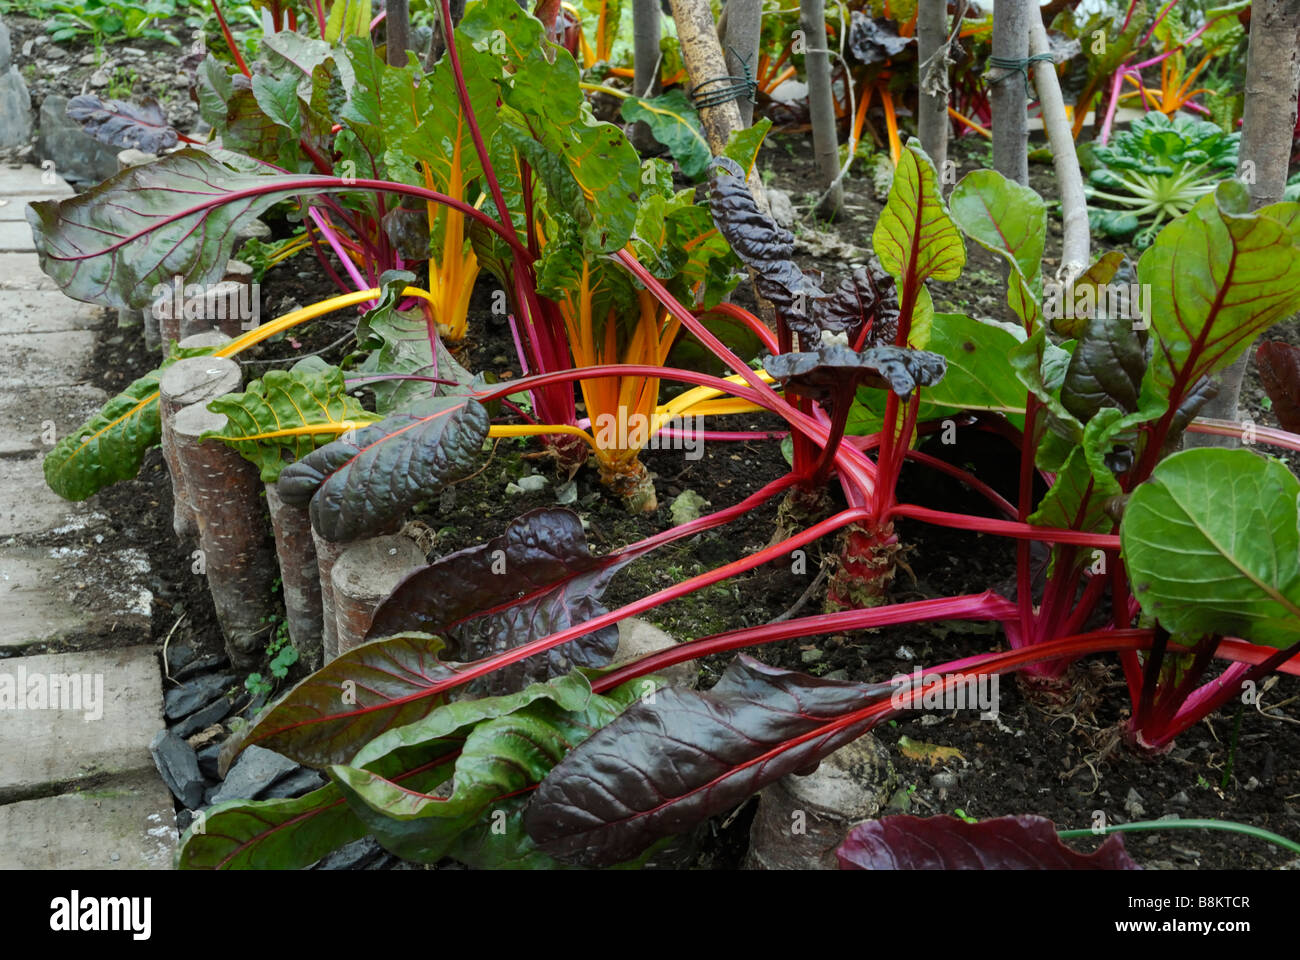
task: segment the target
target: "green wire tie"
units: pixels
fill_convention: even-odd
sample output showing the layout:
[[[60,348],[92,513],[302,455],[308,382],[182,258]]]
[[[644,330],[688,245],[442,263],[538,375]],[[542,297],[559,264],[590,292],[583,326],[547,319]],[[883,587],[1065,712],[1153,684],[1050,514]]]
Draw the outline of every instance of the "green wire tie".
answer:
[[[1051,52],[1044,52],[1024,58],[1009,58],[990,56],[986,62],[990,67],[1007,71],[994,78],[990,78],[990,83],[1000,83],[1017,72],[1024,77],[1026,97],[1032,100],[1034,96],[1031,86],[1028,68],[1033,62],[1054,62],[1055,58]]]

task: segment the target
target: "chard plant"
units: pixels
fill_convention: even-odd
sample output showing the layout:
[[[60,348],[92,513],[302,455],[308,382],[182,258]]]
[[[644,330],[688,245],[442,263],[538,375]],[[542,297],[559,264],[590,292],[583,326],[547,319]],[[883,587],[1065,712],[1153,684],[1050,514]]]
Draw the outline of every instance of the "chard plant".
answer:
[[[516,518],[490,540],[416,569],[376,609],[369,639],[290,689],[224,750],[224,765],[255,743],[328,773],[329,783],[299,799],[221,803],[186,833],[177,857],[182,868],[302,867],[366,833],[407,860],[521,868],[641,866],[678,836],[787,774],[801,771],[919,701],[893,684],[827,680],[769,666],[741,652],[709,691],[660,687],[655,672],[687,660],[789,639],[957,618],[1002,624],[1010,646],[934,667],[947,689],[981,676],[1035,670],[1049,682],[1080,656],[1118,655],[1134,708],[1126,728],[1134,748],[1152,753],[1271,670],[1300,673],[1300,482],[1279,462],[1246,450],[1174,450],[1220,372],[1262,332],[1300,307],[1300,205],[1282,202],[1252,212],[1242,185],[1227,180],[1162,230],[1136,266],[1151,312],[1140,319],[1109,309],[1059,317],[1041,274],[1046,208],[1032,192],[986,170],[968,175],[944,202],[933,166],[914,141],[907,144],[872,239],[877,262],[852,271],[827,292],[793,262],[791,241],[743,193],[744,169],[729,157],[711,160],[710,216],[778,309],[778,331],[759,338],[770,352],[756,371],[696,315],[690,261],[662,270],[641,246],[639,166],[612,129],[581,114],[567,125],[528,123],[572,106],[578,68],[512,0],[473,3],[456,31],[443,1],[449,63],[492,207],[483,209],[422,185],[273,172],[231,154],[186,150],[31,215],[44,269],[76,296],[122,307],[159,277],[214,278],[237,226],[285,196],[377,191],[452,208],[468,216],[480,261],[506,278],[529,345],[567,349],[561,305],[537,292],[547,259],[580,236],[582,265],[624,271],[631,289],[715,359],[721,374],[654,363],[538,364],[510,385],[462,384],[375,412],[366,424],[326,422],[286,435],[246,425],[230,442],[277,446],[278,493],[307,509],[320,536],[342,543],[370,535],[479,468],[489,436],[557,432],[564,422],[494,423],[495,405],[520,391],[573,403],[574,384],[635,376],[688,385],[673,410],[758,410],[782,419],[791,433],[793,468],[739,502],[601,555],[592,552],[575,512],[549,507]],[[700,637],[612,669],[618,622],[771,563],[826,537],[842,537],[831,611]],[[885,589],[898,560],[900,518],[1002,538],[1016,545],[1017,589],[895,603]],[[613,576],[665,546],[714,530],[796,490],[777,539],[762,549],[609,610],[601,598]],[[970,473],[913,448],[917,435],[956,420],[1014,437],[1020,452],[1019,492],[1012,503]],[[959,279],[969,239],[1007,260],[1013,326],[935,312],[926,283]],[[934,510],[907,503],[898,478],[905,459],[958,478],[983,496],[1000,518]],[[507,37],[495,74],[502,128],[485,142],[463,72],[469,49]],[[381,296],[388,305],[419,292],[391,274],[380,287],[305,309],[306,314]],[[1121,258],[1106,256],[1074,284],[1095,292],[1116,280]],[[1040,583],[1031,567],[1034,544],[1049,548],[1052,562]],[[550,198],[549,220],[506,194]],[[249,391],[267,399],[297,387],[265,380]],[[1261,429],[1258,438],[1297,450],[1300,437]],[[575,232],[554,233],[557,208],[574,211]],[[763,325],[734,306],[725,312],[756,332]],[[335,390],[338,375],[324,371],[313,390]],[[1230,663],[1214,681],[1201,684],[1214,659]]]

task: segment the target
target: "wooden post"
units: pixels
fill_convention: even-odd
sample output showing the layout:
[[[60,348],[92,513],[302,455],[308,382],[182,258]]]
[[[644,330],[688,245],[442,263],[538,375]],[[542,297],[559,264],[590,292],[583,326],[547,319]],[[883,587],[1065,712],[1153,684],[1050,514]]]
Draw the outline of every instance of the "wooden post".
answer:
[[[693,88],[708,80],[729,75],[708,0],[670,0],[683,60]],[[735,99],[700,110],[701,125],[710,148],[715,156],[722,154],[732,133],[742,127],[740,109]],[[760,212],[770,215],[770,208],[756,163],[749,175],[747,183]],[[775,312],[772,304],[755,292],[759,314],[769,326],[775,326]]]
[[[805,0],[800,5],[800,24],[806,43],[805,64],[808,86],[808,98],[813,135],[814,153],[818,170],[817,190],[823,195],[816,209],[817,216],[830,219],[838,215],[843,208],[843,189],[840,177],[840,167],[829,55],[827,51],[823,0]]]
[[[725,57],[730,75],[739,77],[756,75],[760,42],[762,11],[762,0],[728,0],[725,9]],[[737,101],[742,125],[751,127],[755,103],[747,98]]]
[[[1066,115],[1055,62],[1037,61],[1033,64],[1033,74],[1046,134],[1053,154],[1054,166],[1061,198],[1063,229],[1063,247],[1060,276],[1062,282],[1071,286],[1075,277],[1090,266],[1090,230],[1083,182],[1069,120]],[[1040,15],[1031,11],[1029,29],[1029,50],[1031,55],[1052,53]]]
[[[194,285],[201,288],[190,296],[184,286],[172,286],[151,308],[157,318],[164,356],[168,355],[171,343],[198,334],[216,330],[233,339],[256,326],[261,305],[253,301],[256,290],[250,283],[237,280],[223,280],[211,285]],[[234,276],[251,276],[251,269],[237,261],[231,261]]]
[[[193,506],[176,454],[173,423],[176,413],[184,407],[198,403],[203,403],[240,389],[243,375],[238,364],[229,358],[197,357],[177,361],[164,371],[159,383],[159,408],[162,452],[170,474],[173,497],[173,530],[182,543],[190,542],[199,534]]]
[[[1028,185],[1028,136],[1025,73],[1014,69],[993,68],[988,75],[992,121],[994,168],[1008,178],[1022,185]],[[1009,61],[1023,62],[1027,59],[1030,6],[1027,0],[1000,0],[994,7],[991,55]],[[1032,16],[1038,16],[1037,6],[1033,5]]]
[[[406,576],[426,563],[425,555],[411,539],[400,535],[369,538],[348,545],[334,564],[331,573],[337,636],[338,653],[342,654],[362,644],[372,623],[375,610]]]
[[[670,0],[683,59],[693,87],[711,79],[730,75],[717,34],[717,29],[707,0]],[[737,101],[730,100],[699,111],[703,132],[714,155],[721,155],[732,133],[744,126]],[[768,207],[758,171],[754,169],[748,182],[761,210],[767,213]]]
[[[770,870],[837,870],[835,851],[853,824],[877,816],[888,801],[894,777],[887,750],[869,733],[827,756],[813,773],[806,776],[788,775],[760,792],[759,808],[750,830],[750,849],[744,865],[747,869]]]
[[[656,2],[633,4],[634,69],[633,94],[638,97],[655,96],[661,92],[660,69],[661,10]],[[645,121],[637,121],[629,131],[629,139],[638,150],[645,152],[656,148],[656,142]]]
[[[275,610],[272,600],[272,583],[275,573],[275,554],[267,536],[268,528],[260,494],[263,488],[257,468],[222,441],[199,439],[204,432],[226,428],[227,417],[207,411],[206,401],[187,406],[174,415],[173,430],[176,453],[196,515],[202,566],[232,664],[238,668],[249,668],[259,663],[261,650],[270,639],[269,630]]]
[[[385,38],[386,58],[389,65],[401,68],[407,66],[407,52],[410,47],[410,24],[408,0],[385,0]]]
[[[312,537],[317,560],[322,608],[322,664],[327,664],[339,655],[337,627],[336,607],[332,575],[333,569],[340,556],[349,547],[348,543],[330,541],[323,538],[313,528]]]
[[[1297,91],[1300,84],[1300,2],[1296,0],[1257,0],[1252,4],[1238,175],[1248,186],[1252,210],[1279,201],[1285,188],[1297,115]],[[1248,349],[1219,375],[1220,391],[1201,410],[1202,417],[1236,420],[1242,383],[1252,350]],[[1239,446],[1238,438],[1190,433],[1185,436],[1185,446]]]
[[[267,505],[275,537],[276,553],[279,562],[288,630],[294,646],[308,669],[313,672],[323,667],[323,613],[320,576],[308,510],[286,504],[279,496],[276,483],[265,484]]]
[[[947,113],[949,94],[947,55],[948,24],[947,0],[919,0],[917,8],[918,103],[917,128],[922,147],[931,158],[939,174],[941,192],[945,181],[945,171],[951,122]]]

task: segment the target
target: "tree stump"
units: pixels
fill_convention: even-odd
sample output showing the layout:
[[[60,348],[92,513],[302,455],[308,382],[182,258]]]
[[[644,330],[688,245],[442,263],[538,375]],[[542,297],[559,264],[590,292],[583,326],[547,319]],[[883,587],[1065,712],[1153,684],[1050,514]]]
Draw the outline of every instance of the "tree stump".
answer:
[[[375,610],[406,576],[426,563],[425,555],[412,540],[403,536],[381,536],[354,542],[341,553],[331,571],[338,651],[340,655],[364,642],[372,623]]]
[[[231,662],[238,668],[250,668],[258,663],[275,611],[271,593],[275,569],[275,554],[267,535],[268,528],[260,494],[263,488],[257,468],[220,440],[199,440],[203,432],[225,428],[227,417],[207,411],[205,401],[184,407],[175,414],[172,426],[176,453],[194,509],[200,546],[200,569],[205,574]]]
[[[759,794],[759,808],[750,830],[750,849],[744,865],[746,869],[769,870],[832,870],[838,867],[835,851],[853,824],[877,816],[888,801],[894,776],[887,749],[869,733],[836,751],[822,761],[817,770],[807,776],[789,775],[766,788]]]
[[[164,371],[159,383],[159,409],[161,429],[161,448],[171,476],[173,499],[173,530],[182,543],[193,541],[198,531],[193,506],[176,456],[173,423],[176,413],[184,407],[208,401],[240,389],[243,375],[238,364],[229,358],[196,357],[178,361]],[[205,335],[205,339],[212,340],[212,335]]]
[[[223,280],[214,284],[183,285],[177,278],[171,285],[160,291],[151,309],[157,319],[164,355],[168,354],[171,343],[198,334],[216,330],[233,339],[258,325],[260,304],[254,301],[255,288],[250,283],[237,280]],[[233,275],[244,276],[237,261],[231,261],[236,264]]]
[[[312,538],[316,555],[322,607],[322,665],[327,664],[339,655],[338,647],[336,609],[332,576],[334,565],[350,543],[329,541],[323,538],[312,529]]]
[[[275,537],[276,551],[280,567],[287,623],[290,636],[304,664],[313,672],[323,667],[323,613],[320,575],[309,515],[306,509],[285,504],[279,495],[275,483],[266,484],[267,505]]]

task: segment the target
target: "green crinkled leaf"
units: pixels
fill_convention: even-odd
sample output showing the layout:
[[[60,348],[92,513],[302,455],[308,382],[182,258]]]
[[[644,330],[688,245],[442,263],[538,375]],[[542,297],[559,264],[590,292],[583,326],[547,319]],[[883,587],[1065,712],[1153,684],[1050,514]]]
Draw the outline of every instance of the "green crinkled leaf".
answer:
[[[98,414],[76,431],[60,439],[44,459],[42,466],[46,483],[52,491],[67,500],[82,501],[110,484],[135,477],[148,450],[161,441],[158,401],[159,368],[136,380],[106,404]]]
[[[368,35],[372,13],[371,0],[334,0],[330,7],[326,22],[324,39],[331,44],[338,43],[347,38]]]
[[[1116,407],[1130,413],[1137,410],[1141,383],[1146,367],[1142,338],[1133,330],[1133,321],[1126,317],[1111,317],[1097,316],[1090,320],[1070,359],[1061,391],[1061,401],[1064,407],[1082,422],[1086,422],[1104,406]]]
[[[42,470],[48,487],[65,500],[83,501],[105,487],[137,475],[146,452],[162,440],[157,393],[162,372],[177,359],[206,355],[215,351],[214,347],[174,349],[172,355],[157,369],[134,381],[123,391],[113,398],[93,417],[74,432],[60,439],[42,461]]]
[[[1137,215],[1129,211],[1113,210],[1096,207],[1089,207],[1088,212],[1090,229],[1094,232],[1115,239],[1127,239],[1137,232],[1140,226],[1140,221]]]
[[[669,150],[684,174],[695,181],[704,177],[712,153],[701,129],[698,115],[688,96],[679,88],[675,88],[654,98],[629,97],[623,101],[621,111],[623,119],[629,123],[640,121],[646,123],[655,139]]]
[[[1057,468],[1055,481],[1034,512],[1027,520],[1031,524],[1096,533],[1110,533],[1115,522],[1105,510],[1106,500],[1122,492],[1118,481],[1105,464],[1105,457],[1110,451],[1110,437],[1105,431],[1111,420],[1122,416],[1121,411],[1110,409],[1087,426],[1083,443],[1073,448],[1063,465]]]
[[[209,431],[203,436],[226,442],[258,467],[264,482],[276,482],[285,464],[285,457],[299,461],[318,446],[334,439],[337,434],[356,427],[358,421],[373,418],[347,391],[342,370],[336,367],[323,366],[271,371],[248,385],[246,392],[227,395],[208,403],[209,411],[226,415],[228,424],[222,431]],[[332,426],[337,428],[335,434],[324,433],[266,438],[260,434],[307,426]]]
[[[176,856],[176,867],[182,870],[220,869],[299,869],[309,866],[334,850],[366,835],[365,827],[348,806],[335,785],[329,784],[298,798],[263,801],[234,800],[204,810],[203,832],[197,833],[192,825],[182,837]]]
[[[1300,641],[1300,481],[1281,463],[1244,450],[1201,448],[1174,454],[1156,467],[1150,478],[1131,494],[1121,524],[1122,552],[1141,608],[1171,632],[1191,635],[1228,634],[1278,648]]]
[[[1060,283],[1048,284],[1045,293],[1043,309],[1050,322],[1053,332],[1064,337],[1077,338],[1082,335],[1091,316],[1100,315],[1096,308],[1101,301],[1100,292],[1119,275],[1134,279],[1131,266],[1126,265],[1126,256],[1120,251],[1108,251],[1078,276],[1069,289]],[[1089,295],[1093,309],[1089,310]]]
[[[520,134],[533,139],[565,168],[580,192],[581,202],[576,211],[584,230],[584,242],[589,248],[607,253],[622,249],[632,234],[640,190],[641,166],[638,155],[617,126],[596,121],[580,87],[580,70],[569,52],[543,42],[543,25],[511,0],[483,0],[468,9],[459,30],[470,42],[504,59],[511,73],[501,79],[501,98],[507,108],[500,111],[500,122],[514,126]]]
[[[355,812],[388,850],[406,859],[432,863],[450,853],[459,836],[471,830],[481,839],[483,829],[509,829],[509,819],[496,804],[540,782],[573,748],[621,713],[631,696],[654,689],[653,680],[625,685],[620,696],[593,695],[585,678],[577,671],[510,696],[452,703],[434,712],[403,736],[382,738],[380,743],[464,738],[450,785],[436,793],[420,793],[406,789],[379,774],[344,765],[332,766],[329,771]],[[512,838],[508,857],[532,866],[554,866],[523,834]],[[380,747],[367,748],[357,760],[376,757]]]
[[[397,309],[403,288],[417,283],[415,275],[406,271],[387,271],[380,279],[382,294],[377,303],[358,323],[357,340],[362,347],[371,351],[360,367],[360,372],[370,374],[397,374],[451,381],[451,384],[434,384],[424,379],[374,381],[367,385],[375,396],[377,412],[385,415],[402,411],[434,395],[445,395],[459,392],[473,382],[473,376],[452,357],[436,330],[430,327],[423,310],[418,303],[411,309],[402,312]]]

